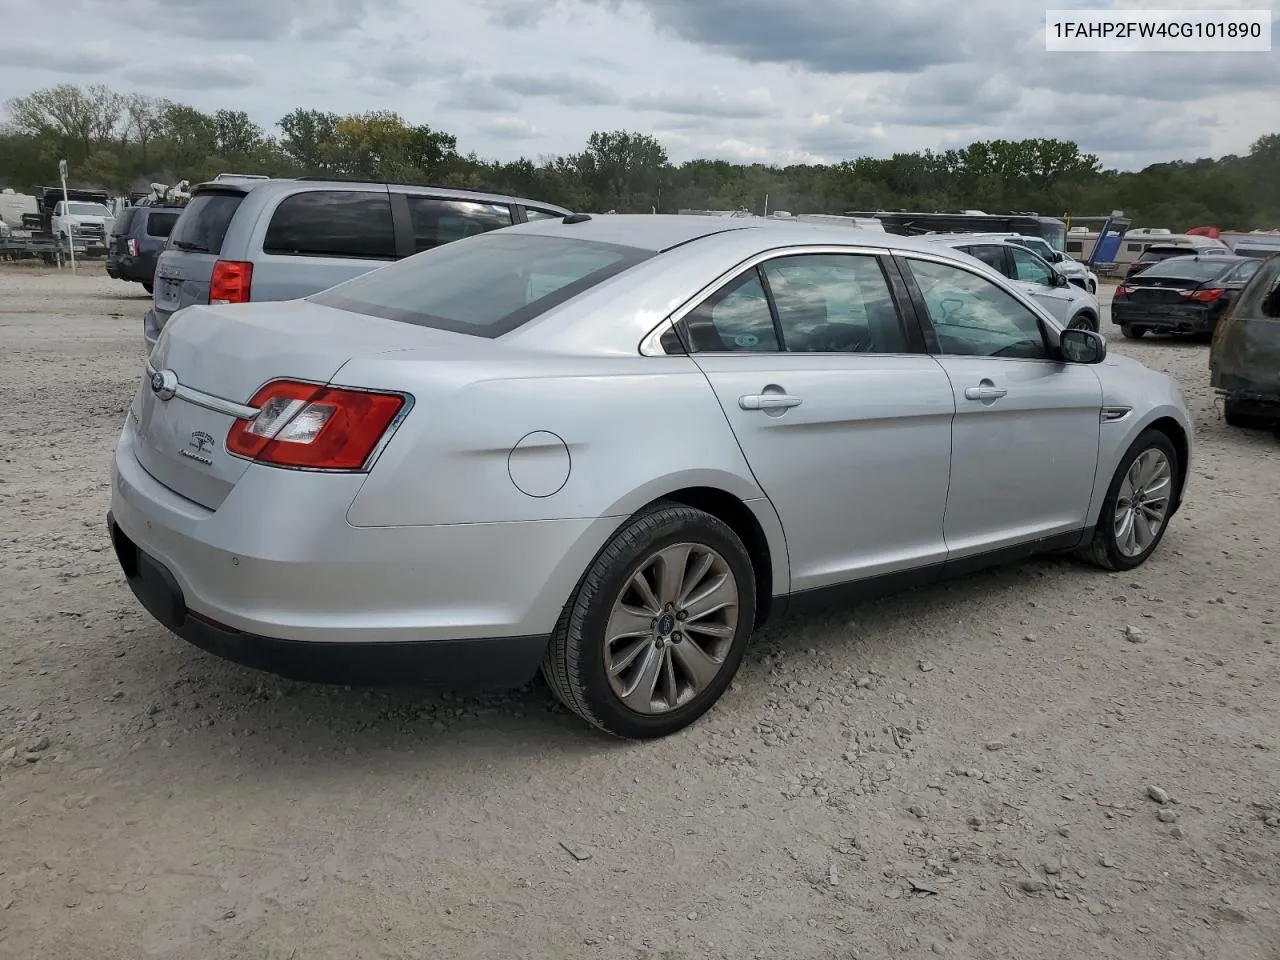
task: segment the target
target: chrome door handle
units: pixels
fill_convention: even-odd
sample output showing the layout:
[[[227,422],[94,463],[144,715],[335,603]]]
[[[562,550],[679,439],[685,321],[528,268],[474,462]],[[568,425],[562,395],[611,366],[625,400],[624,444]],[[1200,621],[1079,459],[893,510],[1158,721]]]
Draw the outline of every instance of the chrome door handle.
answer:
[[[738,403],[740,408],[744,410],[770,410],[785,409],[799,406],[802,402],[801,398],[784,394],[764,394],[760,395],[746,395],[739,397]]]
[[[964,394],[967,400],[988,402],[1007,396],[1007,390],[996,387],[989,382],[985,382],[981,385],[966,388]]]

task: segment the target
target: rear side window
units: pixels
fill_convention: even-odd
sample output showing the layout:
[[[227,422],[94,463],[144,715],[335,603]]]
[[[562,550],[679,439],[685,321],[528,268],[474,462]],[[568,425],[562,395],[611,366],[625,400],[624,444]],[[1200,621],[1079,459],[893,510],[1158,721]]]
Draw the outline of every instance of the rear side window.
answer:
[[[1005,247],[998,245],[983,245],[960,248],[965,252],[986,264],[999,273],[1006,274],[1005,255]]]
[[[389,194],[351,191],[312,191],[294,194],[281,202],[272,215],[263,243],[263,253],[277,255],[395,260],[395,243]]]
[[[179,217],[179,213],[161,212],[153,212],[147,217],[146,226],[146,232],[148,236],[160,238],[169,237]]]
[[[533,208],[525,208],[526,219],[530,221],[561,218],[563,214],[545,210]]]
[[[473,235],[511,225],[513,221],[509,206],[503,204],[407,195],[411,226],[414,238],[414,252],[420,252]]]
[[[244,194],[239,192],[201,192],[193,196],[188,202],[170,234],[169,245],[183,250],[215,254],[220,253],[225,236],[233,216],[244,198]]]
[[[112,228],[112,236],[126,236],[129,232],[130,226],[139,208],[127,207],[120,211],[114,220]]]
[[[1233,312],[1238,318],[1253,318],[1262,317],[1270,319],[1280,319],[1280,257],[1273,257],[1263,262],[1243,289]]]
[[[312,302],[339,309],[437,329],[488,338],[501,336],[653,255],[651,251],[625,246],[570,239],[497,232],[441,246],[376,270],[311,297]]]

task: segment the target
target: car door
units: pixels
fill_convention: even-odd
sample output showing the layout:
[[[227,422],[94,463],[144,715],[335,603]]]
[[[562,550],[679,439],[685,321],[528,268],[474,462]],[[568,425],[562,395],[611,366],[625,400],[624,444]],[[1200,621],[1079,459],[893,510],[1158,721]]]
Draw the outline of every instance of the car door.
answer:
[[[822,248],[764,256],[708,296],[681,319],[676,329],[711,385],[758,482],[777,510],[786,537],[793,593],[943,562],[947,554],[942,532],[949,470],[951,422],[955,408],[950,382],[938,363],[927,355],[919,326],[898,307],[906,292],[885,252]],[[895,282],[903,296],[893,296]]]
[[[1075,294],[1070,286],[1057,286],[1055,282],[1055,272],[1051,266],[1031,251],[1017,244],[1008,244],[1008,250],[1012,267],[1012,277],[1017,285],[1064,325],[1068,321]]]
[[[301,191],[286,196],[276,205],[261,232],[261,254],[254,258],[251,298],[255,301],[278,301],[302,298],[354,278],[397,258],[391,201],[386,186],[357,184],[342,189]]]
[[[1081,530],[1086,525],[1098,456],[1102,395],[1101,383],[1091,366],[1067,364],[1056,359],[1041,318],[1026,304],[985,277],[958,264],[913,253],[899,256],[918,313],[932,328],[937,360],[950,377],[955,403],[949,492],[944,521],[944,535],[952,561]]]

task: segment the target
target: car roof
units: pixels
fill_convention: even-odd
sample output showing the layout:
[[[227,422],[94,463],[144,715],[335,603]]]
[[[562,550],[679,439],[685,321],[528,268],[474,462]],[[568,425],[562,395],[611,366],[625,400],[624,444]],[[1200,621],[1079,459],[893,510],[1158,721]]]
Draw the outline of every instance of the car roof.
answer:
[[[1205,262],[1224,265],[1224,269],[1228,266],[1255,259],[1233,254],[1190,254],[1170,257],[1160,262],[1160,265],[1182,262]]]
[[[284,193],[350,189],[354,187],[374,187],[401,188],[421,192],[426,195],[434,195],[463,197],[477,201],[538,207],[568,213],[565,208],[545,201],[466,188],[390,181],[353,179],[300,177],[296,178],[246,179],[231,178],[201,182],[190,190],[193,197],[199,192],[228,191],[243,193],[266,191],[270,193]]]
[[[572,238],[632,247],[658,253],[702,238],[751,230],[763,249],[801,244],[879,247],[930,252],[937,249],[935,245],[918,238],[889,234],[883,231],[846,225],[833,225],[808,221],[774,220],[758,217],[714,217],[672,214],[604,214],[568,224],[563,218],[538,220],[507,229],[539,235]]]
[[[970,245],[977,241],[982,241],[987,245],[1006,245],[1023,247],[1023,245],[1005,235],[983,234],[937,234],[935,235],[924,235],[919,238],[934,244],[941,244],[954,247]]]

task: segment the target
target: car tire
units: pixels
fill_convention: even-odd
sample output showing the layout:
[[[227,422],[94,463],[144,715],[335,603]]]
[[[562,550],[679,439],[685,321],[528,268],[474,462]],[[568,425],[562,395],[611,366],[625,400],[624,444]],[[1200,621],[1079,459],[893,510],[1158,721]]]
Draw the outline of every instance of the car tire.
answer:
[[[1082,311],[1072,317],[1067,326],[1068,329],[1080,329],[1098,332],[1099,326],[1097,318],[1087,311]]]
[[[1138,326],[1122,325],[1121,332],[1124,338],[1134,340],[1142,339],[1146,333],[1146,329]]]
[[[1223,417],[1226,423],[1231,427],[1243,429],[1259,429],[1267,426],[1266,419],[1240,411],[1238,402],[1228,399],[1224,400]]]
[[[630,519],[595,558],[561,614],[543,661],[542,672],[555,695],[570,710],[594,726],[617,737],[640,740],[667,736],[693,723],[717,702],[736,674],[754,626],[756,607],[755,573],[749,552],[730,526],[706,512],[673,502],[660,501]],[[678,607],[666,607],[700,592],[704,603],[719,603],[697,618],[705,631],[690,630]],[[663,571],[670,569],[672,578],[663,590]],[[718,598],[708,592],[712,583],[720,584]],[[609,633],[621,631],[620,639],[611,643]],[[686,569],[681,579],[674,573],[682,563]],[[628,619],[640,633],[625,631]],[[698,581],[683,585],[701,569]]]
[[[1181,477],[1178,454],[1171,440],[1159,430],[1147,429],[1135,440],[1121,460],[1110,484],[1091,541],[1076,552],[1082,559],[1106,570],[1120,571],[1133,569],[1145,562],[1160,543],[1167,529],[1172,507],[1180,493]],[[1145,481],[1136,491],[1150,508],[1158,498],[1142,496],[1144,486],[1155,481],[1159,493],[1158,476],[1166,472],[1163,515],[1149,542],[1143,543],[1139,528],[1132,544],[1127,535],[1132,526],[1123,526],[1118,531],[1119,516],[1132,503],[1133,483]],[[1143,469],[1137,462],[1146,457],[1147,469],[1155,471],[1151,480],[1146,481],[1141,472],[1129,478],[1130,471]],[[1157,458],[1163,458],[1164,469],[1159,471]],[[1138,524],[1136,516],[1130,516],[1130,525]],[[1151,516],[1148,511],[1136,510],[1144,516]]]
[[[146,281],[141,283],[147,295],[152,295],[154,292],[154,286],[152,281]]]

